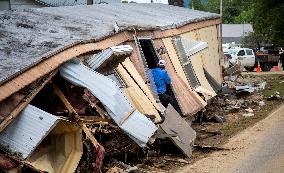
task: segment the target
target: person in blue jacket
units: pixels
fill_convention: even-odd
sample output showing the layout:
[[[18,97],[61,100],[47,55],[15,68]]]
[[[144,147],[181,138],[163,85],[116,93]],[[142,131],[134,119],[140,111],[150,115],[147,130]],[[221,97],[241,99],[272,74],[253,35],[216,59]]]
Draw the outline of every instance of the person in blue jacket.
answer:
[[[151,68],[152,77],[153,77],[156,88],[161,104],[162,104],[166,109],[169,103],[173,106],[175,107],[173,98],[169,95],[166,93],[167,89],[167,88],[171,83],[171,79],[166,70],[165,71],[166,62],[163,60],[159,60],[159,61],[156,68],[152,69]]]

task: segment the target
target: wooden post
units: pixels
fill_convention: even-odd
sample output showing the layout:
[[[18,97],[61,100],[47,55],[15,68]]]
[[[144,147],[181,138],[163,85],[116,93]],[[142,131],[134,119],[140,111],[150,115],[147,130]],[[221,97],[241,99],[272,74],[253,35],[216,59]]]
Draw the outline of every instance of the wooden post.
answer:
[[[91,132],[90,132],[85,123],[83,123],[80,119],[80,117],[72,106],[63,93],[57,85],[53,83],[52,86],[55,92],[66,107],[70,113],[74,115],[76,120],[78,124],[82,129],[86,135],[91,141],[95,148],[96,148],[100,145],[95,138]]]

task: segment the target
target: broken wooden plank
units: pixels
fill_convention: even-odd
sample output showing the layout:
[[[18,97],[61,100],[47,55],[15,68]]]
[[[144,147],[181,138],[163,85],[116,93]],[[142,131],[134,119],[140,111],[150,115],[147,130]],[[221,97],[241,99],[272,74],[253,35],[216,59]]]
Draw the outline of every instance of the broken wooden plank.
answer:
[[[111,123],[111,120],[96,116],[81,116],[79,117],[81,121],[87,124],[91,123],[89,124],[103,123],[107,123],[107,124]]]
[[[143,80],[139,73],[136,69],[133,64],[128,57],[127,59],[126,57],[125,61],[122,62],[123,67],[124,67],[136,83],[145,94],[157,110],[161,111],[160,107],[159,106],[156,102],[155,98],[153,97],[152,93],[148,87]]]
[[[191,89],[191,87],[188,81],[185,73],[178,56],[172,42],[172,38],[170,37],[168,38],[164,38],[163,41],[164,44],[168,52],[167,52],[169,56],[169,58],[174,68],[174,69],[176,72],[184,82],[187,86],[187,87]]]
[[[54,91],[58,96],[63,103],[65,105],[69,112],[73,114],[75,118],[78,123],[78,124],[82,129],[86,135],[90,140],[94,146],[95,148],[99,147],[99,143],[98,142],[94,137],[93,135],[89,130],[86,125],[87,124],[84,124],[81,120],[80,122],[80,118],[79,116],[75,110],[65,96],[58,86],[54,84],[52,84],[52,86],[54,90]]]
[[[43,79],[43,82],[32,91],[29,95],[24,98],[22,102],[18,104],[18,105],[5,119],[0,125],[0,132],[4,129],[11,123],[13,119],[17,117],[19,114],[32,100],[41,90],[52,78],[57,72],[57,70],[56,70],[51,73],[50,73],[46,79]]]
[[[211,92],[212,92],[213,95],[208,95],[204,93],[203,93],[206,100],[208,100],[213,97],[217,95],[216,94],[214,90],[209,83],[206,77],[205,76],[204,70],[203,66],[204,66],[202,59],[203,59],[201,53],[198,53],[191,56],[189,60],[192,66],[196,76],[197,77],[199,82],[201,86],[202,87],[206,89]]]
[[[101,117],[105,119],[108,115],[109,114],[105,111],[99,106],[98,107],[98,103],[97,99],[93,99],[95,98],[90,91],[89,91],[85,89],[84,92],[86,93],[83,95],[83,99],[85,99],[91,106],[91,107],[95,108],[97,112],[98,112]]]
[[[124,91],[128,97],[139,111],[143,114],[154,115],[155,117],[155,121],[158,122],[161,120],[160,116],[158,112],[154,106],[149,99],[135,82],[130,76],[129,74],[121,64],[119,64],[117,68],[115,70],[120,76],[124,81],[127,86],[128,86]]]

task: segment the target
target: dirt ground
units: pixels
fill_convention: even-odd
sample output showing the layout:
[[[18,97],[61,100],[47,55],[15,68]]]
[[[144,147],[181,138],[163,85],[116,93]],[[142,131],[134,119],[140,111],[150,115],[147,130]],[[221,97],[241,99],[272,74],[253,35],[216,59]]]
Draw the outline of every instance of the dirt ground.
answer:
[[[195,173],[207,173],[211,172],[226,173],[234,172],[235,173],[282,173],[284,170],[283,162],[284,160],[284,148],[283,150],[284,135],[283,131],[284,125],[284,105],[283,105],[271,113],[268,117],[238,134],[229,140],[223,147],[227,149],[222,151],[215,152],[211,154],[207,157],[196,162],[194,164],[188,165],[175,172],[186,173],[186,172]]]
[[[149,153],[143,153],[138,156],[132,155],[128,156],[128,161],[125,162],[125,156],[118,159],[115,158],[110,160],[105,170],[106,171],[114,167],[117,169],[130,170],[130,172],[174,172],[178,169],[187,165],[191,165],[204,158],[208,157],[213,152],[217,150],[222,150],[222,146],[230,140],[234,136],[245,129],[255,124],[268,116],[273,110],[277,108],[283,103],[284,91],[284,81],[284,76],[278,74],[274,75],[257,76],[251,75],[245,76],[245,82],[249,81],[253,81],[256,83],[266,82],[265,90],[257,91],[250,94],[241,95],[234,99],[223,99],[222,97],[215,100],[208,109],[205,113],[207,116],[207,120],[201,123],[193,121],[192,126],[197,131],[197,136],[193,153],[191,159],[187,158],[181,153],[179,149],[169,142],[165,141],[158,143],[157,149],[152,149],[147,152]],[[216,114],[221,117],[224,122],[223,123],[209,122],[208,117]],[[235,105],[236,101],[240,108],[227,111],[226,109],[228,105]],[[247,117],[243,116],[248,108],[252,109],[254,115]],[[280,98],[273,97],[269,99],[270,95],[275,95],[276,91]],[[261,100],[266,105],[260,105]],[[239,101],[243,102],[239,105]]]

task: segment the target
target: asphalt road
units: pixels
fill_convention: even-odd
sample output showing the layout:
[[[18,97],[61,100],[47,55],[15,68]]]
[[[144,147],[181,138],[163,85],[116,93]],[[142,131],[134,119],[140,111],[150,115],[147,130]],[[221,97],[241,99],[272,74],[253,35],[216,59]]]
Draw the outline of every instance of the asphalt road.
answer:
[[[198,161],[193,164],[186,166],[175,172],[186,173],[255,173],[284,173],[284,104],[280,108],[275,111],[265,119],[232,138],[229,141],[224,147],[231,150],[225,151],[220,151],[212,153],[209,157],[204,158]]]

